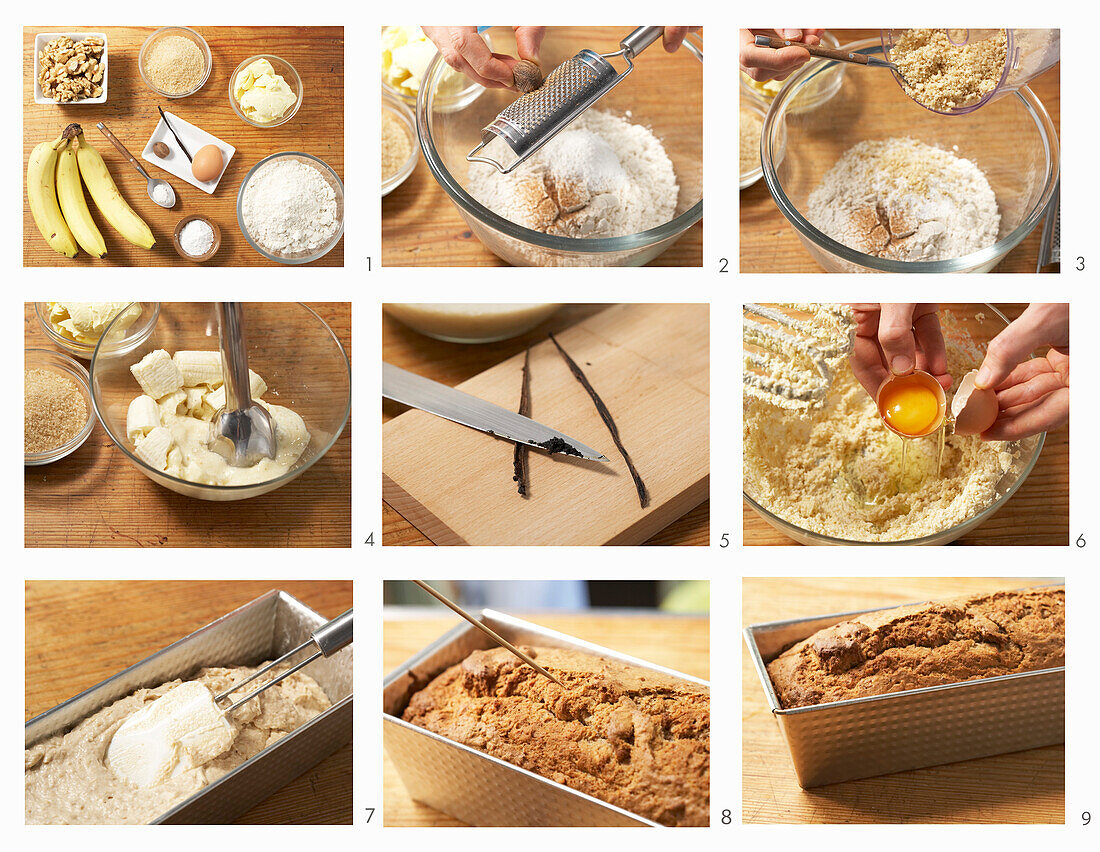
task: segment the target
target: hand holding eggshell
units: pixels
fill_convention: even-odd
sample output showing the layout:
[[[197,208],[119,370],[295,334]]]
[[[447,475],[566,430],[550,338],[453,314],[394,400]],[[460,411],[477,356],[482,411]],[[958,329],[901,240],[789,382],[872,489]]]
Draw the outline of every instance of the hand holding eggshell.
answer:
[[[996,420],[999,409],[996,391],[991,388],[979,388],[974,384],[978,370],[972,370],[963,377],[951,402],[951,410],[954,421],[954,433],[960,435],[980,435],[992,426]]]

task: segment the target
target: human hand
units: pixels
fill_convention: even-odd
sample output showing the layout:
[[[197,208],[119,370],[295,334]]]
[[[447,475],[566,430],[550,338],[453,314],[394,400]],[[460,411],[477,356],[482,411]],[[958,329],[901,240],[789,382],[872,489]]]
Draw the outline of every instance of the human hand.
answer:
[[[769,47],[759,47],[754,44],[755,35],[764,35],[799,42],[812,46],[820,44],[824,29],[741,29],[739,33],[740,41],[739,61],[741,70],[750,76],[753,80],[761,82],[773,79],[783,80],[811,58],[809,52],[799,46],[794,45],[777,50]]]
[[[918,369],[928,372],[947,390],[953,381],[947,373],[946,350],[939,323],[937,304],[883,303],[860,303],[851,305],[856,323],[856,335],[850,361],[853,373],[871,397],[876,398],[881,383],[890,375],[906,375]]]
[[[986,440],[1016,440],[1065,425],[1069,418],[1069,305],[1065,303],[1052,304],[1032,303],[1021,315],[991,341],[975,381],[976,386],[984,388],[992,387],[996,391],[999,411],[996,421],[981,437]],[[1030,358],[1030,352],[1044,345],[1052,347],[1043,357]]]
[[[703,28],[699,26],[691,27],[683,27],[665,26],[663,34],[663,46],[667,53],[673,53],[677,51],[682,44],[686,36],[690,32],[697,32]]]
[[[539,65],[539,51],[545,32],[545,27],[513,27],[517,44],[518,59],[505,54],[493,53],[474,27],[442,27],[422,26],[424,33],[436,46],[447,64],[487,88],[515,88],[513,69],[519,60],[527,60]]]

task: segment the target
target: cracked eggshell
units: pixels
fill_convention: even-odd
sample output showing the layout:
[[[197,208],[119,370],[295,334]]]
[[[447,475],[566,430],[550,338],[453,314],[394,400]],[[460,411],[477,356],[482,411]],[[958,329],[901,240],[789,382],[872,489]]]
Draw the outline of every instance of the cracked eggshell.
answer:
[[[999,410],[996,393],[992,388],[977,388],[974,382],[978,370],[972,370],[963,377],[952,400],[951,409],[954,420],[954,433],[961,435],[979,435],[991,427],[996,420]]]

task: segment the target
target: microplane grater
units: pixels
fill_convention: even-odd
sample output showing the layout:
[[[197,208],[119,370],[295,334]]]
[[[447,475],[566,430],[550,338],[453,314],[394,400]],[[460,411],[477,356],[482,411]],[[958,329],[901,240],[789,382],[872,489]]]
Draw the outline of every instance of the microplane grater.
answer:
[[[558,133],[609,92],[633,70],[635,57],[662,35],[663,26],[638,27],[620,42],[620,51],[603,55],[585,48],[552,71],[539,89],[520,96],[483,129],[481,142],[466,155],[467,161],[489,164],[506,175],[540,149]],[[503,139],[516,155],[516,159],[507,166],[489,156],[476,156],[497,138]],[[627,68],[620,73],[609,60],[620,55],[626,60]]]

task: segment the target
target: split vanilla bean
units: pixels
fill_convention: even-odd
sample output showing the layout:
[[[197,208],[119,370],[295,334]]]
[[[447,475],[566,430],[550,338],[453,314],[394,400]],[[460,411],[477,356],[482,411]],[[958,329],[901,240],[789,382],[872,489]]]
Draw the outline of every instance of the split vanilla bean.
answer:
[[[529,498],[529,445],[516,442],[514,450],[514,474],[513,479],[517,484],[517,493],[524,498]],[[525,351],[522,373],[521,395],[518,412],[522,416],[531,417],[530,379],[529,358],[530,348]]]
[[[589,394],[601,418],[609,430],[615,444],[626,463],[635,485],[642,509],[648,508],[650,501],[650,496],[647,488],[621,440],[617,426],[610,412],[601,398],[588,380],[583,371],[561,346],[551,333],[549,337],[565,361],[573,375]]]

